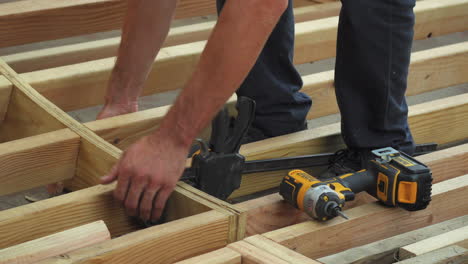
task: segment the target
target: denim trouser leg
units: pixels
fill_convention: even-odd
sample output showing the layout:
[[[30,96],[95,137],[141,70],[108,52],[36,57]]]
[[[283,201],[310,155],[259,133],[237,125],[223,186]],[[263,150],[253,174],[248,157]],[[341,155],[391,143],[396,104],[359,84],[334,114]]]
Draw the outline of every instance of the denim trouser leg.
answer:
[[[255,120],[252,125],[261,130],[266,136],[276,136],[293,132],[304,129],[306,117],[311,105],[311,101],[309,97],[298,90],[302,87],[302,80],[295,68],[293,64],[294,40],[294,18],[293,13],[292,0],[289,0],[289,6],[281,18],[268,40],[255,65],[237,92],[237,96],[245,96],[254,99],[257,105]],[[218,10],[220,11],[225,1],[226,0],[217,0]]]
[[[408,125],[407,118],[408,108],[404,95],[406,90],[408,70],[413,36],[414,17],[413,8],[416,0],[342,0],[342,6],[338,31],[337,56],[335,74],[335,83],[337,99],[342,117],[342,132],[344,140],[349,148],[371,148],[391,146],[411,154],[414,150],[414,143]]]

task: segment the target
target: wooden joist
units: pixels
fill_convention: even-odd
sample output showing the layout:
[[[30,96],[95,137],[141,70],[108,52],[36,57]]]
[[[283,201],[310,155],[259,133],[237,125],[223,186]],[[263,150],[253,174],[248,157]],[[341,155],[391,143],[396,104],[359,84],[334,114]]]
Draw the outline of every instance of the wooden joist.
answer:
[[[240,253],[229,248],[222,248],[202,255],[181,261],[174,264],[197,264],[201,263],[208,264],[242,264],[242,257]]]
[[[108,229],[103,221],[98,221],[70,229],[54,234],[7,248],[0,249],[0,264],[17,263],[25,264],[32,263],[36,263],[39,261],[85,247],[105,241],[110,239],[110,235]]]
[[[251,264],[289,264],[290,262],[271,254],[259,248],[258,248],[251,244],[244,241],[240,241],[235,243],[229,244],[227,247],[241,254],[242,256],[242,263]]]
[[[416,242],[442,234],[462,227],[468,225],[468,216],[467,215],[459,217],[412,231],[362,246],[353,248],[339,253],[318,259],[321,262],[325,264],[353,264],[376,263],[392,263],[397,259],[397,253],[400,248]]]
[[[456,246],[451,246],[429,252],[425,254],[405,260],[397,262],[399,264],[463,264],[468,262],[468,249],[454,245]]]
[[[468,225],[463,227],[450,231],[446,233],[435,236],[400,248],[398,255],[399,256],[399,260],[403,260],[418,256],[435,250],[450,246],[455,244],[462,247],[468,247]]]
[[[246,236],[264,233],[309,220],[310,218],[305,214],[286,203],[278,193],[251,200],[237,204],[238,208],[247,214]],[[434,178],[433,182],[437,183],[463,175],[468,174],[468,169],[465,165],[464,161],[468,158],[468,144],[463,145],[435,152],[418,157],[419,160],[431,168]],[[359,201],[353,205],[354,207],[371,202],[365,199]]]
[[[325,223],[310,221],[287,227],[266,233],[264,236],[304,255],[311,258],[318,258],[357,246],[383,239],[400,233],[406,232],[468,214],[468,207],[464,204],[456,201],[468,199],[468,174],[459,177],[441,182],[433,185],[432,198],[431,204],[425,210],[410,212],[397,208],[387,208],[377,203],[366,204],[346,211],[351,220],[334,219]]]
[[[115,58],[107,58],[98,60],[33,72],[26,74],[22,77],[33,86],[42,94],[65,111],[77,109],[102,103],[107,82],[112,68],[115,62]],[[182,88],[192,73],[206,42],[200,41],[166,48],[162,49],[156,60],[152,71],[145,87],[144,94],[149,94]],[[334,56],[334,48],[329,48],[336,40],[337,17],[300,23],[296,25],[297,39],[296,43],[297,49],[295,57],[298,61],[295,63],[302,63]],[[454,32],[466,29],[466,24],[462,15],[468,12],[468,0],[447,0],[441,9],[432,10],[434,0],[421,1],[415,10],[417,14],[428,14],[440,12],[442,15],[433,16],[427,15],[429,21],[432,17],[438,22],[430,24],[442,30],[433,32],[443,34]],[[463,21],[463,28],[458,28],[443,21]],[[429,23],[426,19],[420,23]]]
[[[113,37],[104,39],[55,47],[51,47],[37,50],[16,53],[4,56],[3,59],[14,69],[19,73],[31,72],[49,68],[62,66],[116,56],[116,54],[120,41],[120,37]],[[172,27],[164,43],[164,47],[179,45],[191,42],[207,40],[216,22],[210,21],[176,27]],[[294,9],[296,23],[338,15],[341,5],[340,1],[334,1],[318,5],[312,2],[310,6],[299,7]]]
[[[226,246],[229,241],[228,235],[229,231],[229,221],[228,216],[220,212],[212,210],[204,213],[174,221],[166,225],[159,225],[135,232],[85,248],[74,251],[64,255],[49,259],[40,263],[97,263],[136,263],[134,264],[155,263],[168,264],[210,251]]]
[[[38,187],[64,180],[71,179],[75,174],[76,163],[80,138],[68,129],[64,129],[56,131],[0,144],[0,195],[3,195]]]

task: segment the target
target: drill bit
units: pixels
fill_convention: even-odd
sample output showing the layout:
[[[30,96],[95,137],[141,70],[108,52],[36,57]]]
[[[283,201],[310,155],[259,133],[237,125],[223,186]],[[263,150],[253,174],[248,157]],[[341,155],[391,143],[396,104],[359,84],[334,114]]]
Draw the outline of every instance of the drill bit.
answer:
[[[335,210],[336,214],[344,218],[344,219],[349,220],[348,216],[343,212],[340,210]]]

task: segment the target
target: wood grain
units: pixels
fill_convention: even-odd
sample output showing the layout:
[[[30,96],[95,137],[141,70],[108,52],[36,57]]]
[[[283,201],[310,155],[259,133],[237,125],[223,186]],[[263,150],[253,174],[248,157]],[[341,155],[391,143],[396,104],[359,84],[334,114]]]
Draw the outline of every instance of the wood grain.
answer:
[[[240,241],[235,243],[229,244],[227,247],[241,254],[242,256],[242,264],[287,264],[290,263],[286,261],[259,248],[258,248],[251,244],[244,241]]]
[[[376,263],[389,264],[394,262],[399,248],[428,238],[433,237],[464,226],[468,225],[468,216],[466,215],[422,228],[368,244],[360,247],[351,248],[351,249],[318,259],[321,262],[325,264],[367,264]]]
[[[41,262],[41,264],[48,263],[132,263],[144,264],[145,263],[152,263],[169,264],[224,247],[227,243],[229,223],[228,217],[222,213],[214,211],[210,211],[204,213],[174,221],[169,223],[151,227],[143,230],[138,231],[92,246],[74,251],[64,255]]]
[[[118,47],[120,42],[120,37],[114,37],[105,39],[90,41],[62,46],[46,48],[6,55],[2,58],[16,71],[22,73],[36,71],[49,68],[57,67],[110,57],[116,56]],[[189,43],[198,41],[207,40],[215,24],[215,21],[210,21],[176,27],[172,27],[164,43],[165,47]],[[338,15],[341,6],[341,2],[331,2],[318,5],[312,2],[309,6],[294,8],[295,18],[296,23]]]
[[[115,62],[115,58],[108,58],[83,63],[28,73],[24,78],[45,96],[65,111],[77,109],[102,103],[105,89],[111,70]],[[144,90],[144,95],[182,88],[188,80],[192,73],[205,44],[205,40],[166,48],[162,49],[155,63]],[[337,18],[335,17],[300,23],[296,25],[296,63],[304,63],[334,56],[335,49]],[[415,9],[416,15],[438,13],[446,16],[444,21],[439,15],[427,17],[441,20],[437,20],[436,26],[442,28],[445,34],[466,30],[464,15],[468,10],[468,4],[463,0],[450,0],[444,1],[443,8],[433,10],[431,3],[438,0],[427,0],[420,3]],[[450,24],[446,26],[444,22],[452,17],[463,24],[463,28],[458,28]],[[75,100],[68,99],[73,97]]]
[[[408,259],[423,254],[452,245],[462,243],[462,247],[466,242],[466,246],[468,246],[468,225],[430,238],[428,238],[423,240],[400,248],[399,253],[399,259],[402,260]]]
[[[402,209],[387,208],[376,203],[367,204],[346,211],[351,220],[336,219],[323,223],[310,221],[287,227],[263,234],[268,238],[311,258],[318,258],[389,237],[400,233],[406,232],[468,214],[468,208],[462,203],[452,202],[468,199],[468,174],[433,185],[432,200],[430,205],[424,210],[413,212],[409,212]]]
[[[465,248],[457,246],[451,246],[444,248],[427,253],[419,256],[401,261],[398,262],[398,264],[463,264],[468,262],[468,250]]]
[[[8,81],[0,74],[0,88],[1,86],[0,90],[0,126],[1,126],[5,117],[9,104],[12,87],[11,83]]]
[[[70,229],[54,234],[0,250],[0,264],[14,263],[23,264],[35,263],[44,259],[66,253],[78,249],[102,242],[110,239],[110,235],[108,229],[103,221],[98,221]]]
[[[238,208],[247,213],[246,236],[264,233],[310,220],[309,216],[285,202],[279,194],[276,193],[271,195],[266,196],[236,204]],[[431,168],[434,178],[433,182],[437,183],[463,175],[468,174],[468,170],[463,162],[468,156],[468,144],[463,145],[435,152],[418,157],[418,160],[422,162]],[[375,199],[368,199],[369,195],[363,193],[356,196],[360,197],[365,196],[359,199],[350,206],[347,202],[345,209],[347,211],[352,208],[375,201]],[[449,170],[444,164],[452,167]]]
[[[242,262],[241,256],[238,252],[228,248],[222,248],[199,256],[188,259],[175,263],[176,264],[198,264],[202,263],[207,264],[241,264]]]
[[[80,138],[79,136],[67,129],[57,131],[8,142],[0,144],[0,195],[4,195],[12,193],[26,190],[52,183],[72,178],[75,173],[76,163]]]

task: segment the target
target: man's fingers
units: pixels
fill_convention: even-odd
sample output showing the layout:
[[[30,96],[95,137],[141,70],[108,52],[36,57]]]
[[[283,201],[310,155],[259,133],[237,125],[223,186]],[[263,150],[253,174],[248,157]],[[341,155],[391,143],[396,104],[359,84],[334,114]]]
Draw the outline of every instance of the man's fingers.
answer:
[[[128,215],[132,216],[136,216],[138,211],[138,206],[145,184],[145,183],[135,179],[133,179],[133,180],[130,184],[130,186],[124,204]]]
[[[172,191],[172,188],[166,188],[168,187],[161,189],[158,193],[156,198],[154,202],[154,206],[153,207],[151,220],[155,222],[156,221],[161,217],[166,202]]]
[[[117,179],[118,171],[118,165],[120,164],[116,163],[118,164],[114,165],[109,173],[109,174],[106,175],[100,178],[101,185],[102,184],[107,184],[111,183]]]
[[[121,202],[124,202],[126,197],[129,185],[129,175],[123,172],[119,172],[117,186],[114,191],[114,197]]]
[[[151,215],[151,211],[153,206],[153,202],[159,190],[159,186],[153,189],[146,189],[140,204],[140,215],[139,213],[140,218],[144,221],[148,221],[150,219]]]

